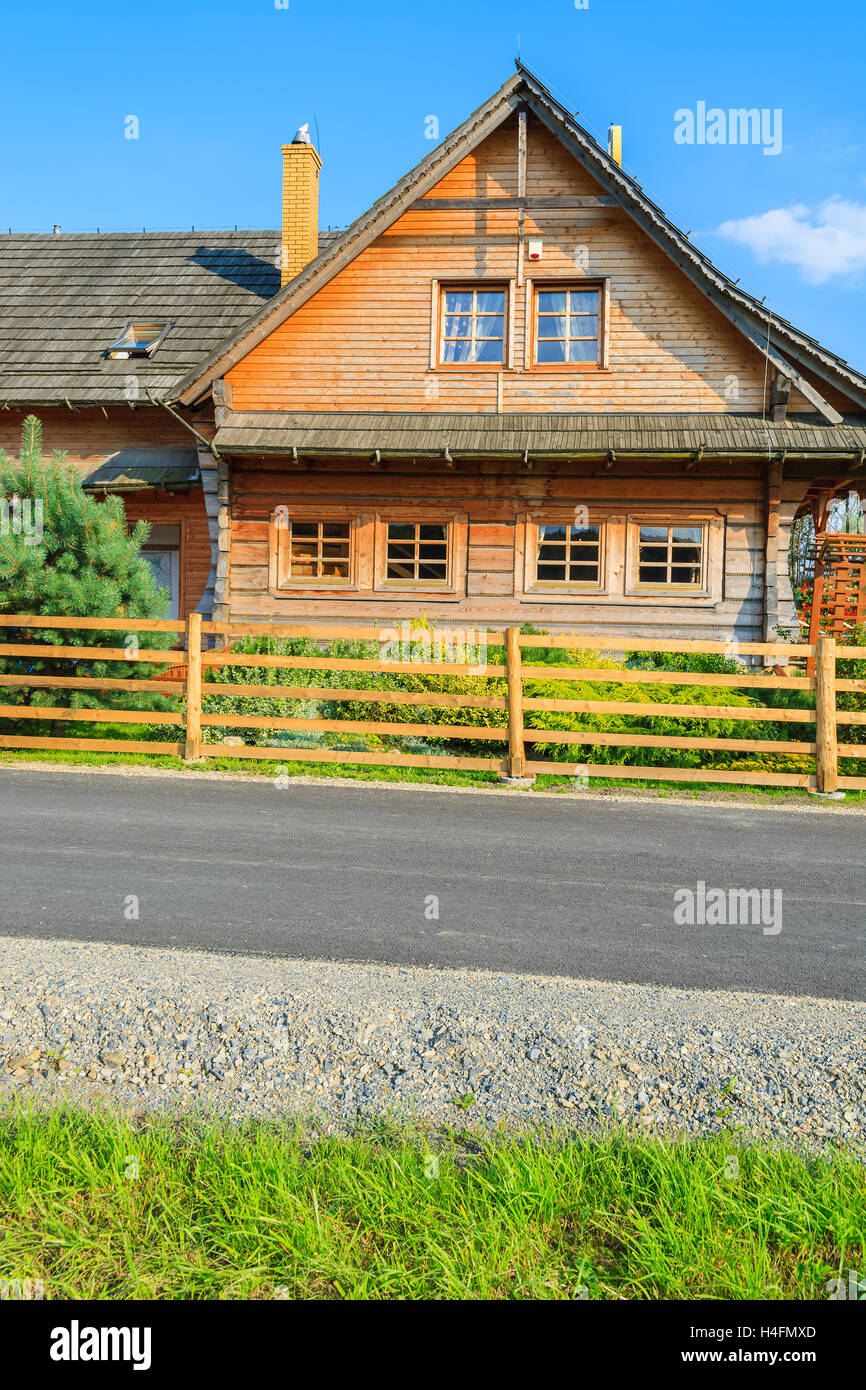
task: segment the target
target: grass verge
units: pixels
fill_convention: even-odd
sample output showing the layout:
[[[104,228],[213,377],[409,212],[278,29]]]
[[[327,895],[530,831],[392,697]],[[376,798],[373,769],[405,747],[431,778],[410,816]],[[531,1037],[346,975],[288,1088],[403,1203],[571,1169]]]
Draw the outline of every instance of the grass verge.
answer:
[[[349,1138],[312,1138],[300,1123],[294,1131],[270,1125],[130,1119],[116,1113],[69,1109],[45,1113],[8,1111],[0,1121],[0,1279],[41,1279],[48,1299],[267,1299],[275,1297],[374,1299],[824,1299],[828,1280],[864,1266],[866,1169],[842,1152],[824,1159],[761,1147],[737,1147],[728,1136],[669,1144],[644,1136],[581,1140],[554,1135],[485,1137],[460,1127],[433,1134],[381,1122]]]
[[[190,772],[228,772],[253,778],[296,777],[459,787],[482,790],[502,786],[496,773],[466,772],[458,770],[292,761],[285,756],[271,760],[217,757],[190,764],[176,756],[127,753],[116,754],[84,751],[0,749],[0,765],[36,762],[74,767],[145,767]],[[730,783],[685,783],[657,780],[592,777],[589,790],[690,799],[730,799],[740,801],[777,803],[794,800],[814,806],[826,805],[799,788],[743,786],[737,782],[735,772]],[[529,791],[557,792],[578,797],[571,777],[539,775]],[[846,791],[845,805],[866,801],[866,792]]]

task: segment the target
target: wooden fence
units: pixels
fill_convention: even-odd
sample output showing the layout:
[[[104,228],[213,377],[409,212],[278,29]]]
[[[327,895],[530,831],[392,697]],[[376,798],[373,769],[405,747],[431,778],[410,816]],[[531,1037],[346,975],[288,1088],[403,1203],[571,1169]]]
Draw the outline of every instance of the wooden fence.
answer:
[[[586,634],[522,634],[517,627],[477,634],[500,654],[498,662],[484,664],[483,675],[506,677],[507,695],[268,685],[203,681],[204,668],[240,667],[478,676],[478,666],[467,663],[344,658],[232,653],[228,644],[243,635],[384,642],[385,627],[255,623],[205,623],[194,613],[184,623],[165,620],[0,616],[0,628],[183,633],[184,645],[170,650],[13,642],[0,644],[0,657],[158,664],[174,668],[168,679],[0,674],[0,687],[89,690],[119,693],[146,691],[184,697],[180,712],[0,705],[0,719],[183,726],[185,738],[176,742],[0,734],[0,747],[175,754],[190,760],[217,757],[409,766],[494,771],[514,778],[540,774],[805,788],[825,792],[846,789],[866,790],[866,777],[839,776],[838,757],[866,758],[866,744],[838,743],[839,725],[866,723],[866,713],[837,709],[837,691],[866,691],[866,680],[837,678],[838,659],[866,658],[866,647],[837,646],[835,639],[823,636],[816,644],[740,643],[738,653],[774,663],[774,674],[744,666],[742,673],[724,674],[526,664],[524,648],[726,654],[726,643]],[[504,711],[502,726],[295,718],[202,712],[204,694]],[[524,713],[534,711],[815,724],[816,740],[771,740],[657,735],[616,731],[524,729]],[[773,772],[563,762],[527,756],[526,746],[544,743],[799,755],[814,759],[814,772]],[[591,683],[815,691],[815,709],[526,697],[523,682],[532,679]],[[277,731],[302,731],[502,742],[504,755],[484,757],[318,748],[232,747],[202,741],[207,727]],[[814,676],[794,665],[815,658]],[[202,634],[216,642],[217,650],[203,650]]]

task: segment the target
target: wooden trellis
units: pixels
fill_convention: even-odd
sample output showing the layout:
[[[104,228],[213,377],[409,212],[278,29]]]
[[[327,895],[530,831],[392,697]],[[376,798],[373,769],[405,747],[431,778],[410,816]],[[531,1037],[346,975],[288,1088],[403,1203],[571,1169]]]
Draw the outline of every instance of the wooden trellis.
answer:
[[[840,644],[856,641],[856,630],[866,622],[866,535],[822,531],[816,535],[814,543],[814,585],[808,641],[813,645],[822,634],[834,637]]]

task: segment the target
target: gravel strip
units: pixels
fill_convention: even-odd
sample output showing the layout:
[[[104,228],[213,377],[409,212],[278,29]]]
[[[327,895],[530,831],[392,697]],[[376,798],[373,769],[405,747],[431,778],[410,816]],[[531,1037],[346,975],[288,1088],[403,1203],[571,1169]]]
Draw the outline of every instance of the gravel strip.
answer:
[[[365,1116],[401,1114],[432,1123],[457,1122],[462,1110],[473,1123],[555,1124],[591,1133],[618,1121],[663,1133],[737,1131],[816,1149],[837,1143],[866,1152],[866,1005],[861,1003],[461,971],[296,961],[2,937],[0,941],[0,1096],[47,1103],[104,1100],[142,1110],[228,1114],[234,1118],[304,1116],[325,1132],[340,1132]]]

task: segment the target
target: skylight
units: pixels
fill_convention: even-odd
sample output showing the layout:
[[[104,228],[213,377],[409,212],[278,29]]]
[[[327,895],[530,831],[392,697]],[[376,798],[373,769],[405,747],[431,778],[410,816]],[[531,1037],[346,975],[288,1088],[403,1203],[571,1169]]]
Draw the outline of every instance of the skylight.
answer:
[[[109,357],[116,359],[123,359],[131,357],[152,356],[171,326],[167,321],[130,321],[117,340],[110,344],[106,350]]]

